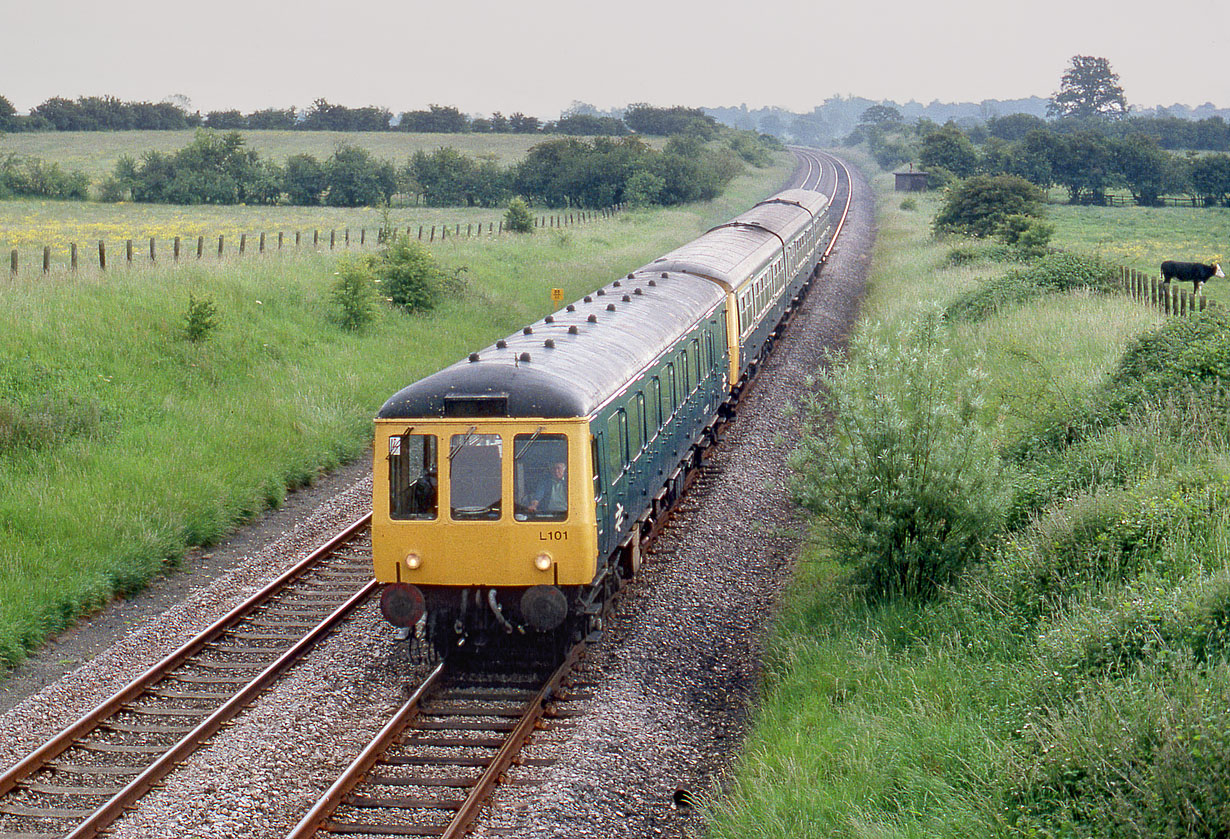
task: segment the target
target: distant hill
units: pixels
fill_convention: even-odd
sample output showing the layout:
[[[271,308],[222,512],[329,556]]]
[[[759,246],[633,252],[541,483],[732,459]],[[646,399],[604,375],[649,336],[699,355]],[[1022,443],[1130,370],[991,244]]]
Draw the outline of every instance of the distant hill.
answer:
[[[896,108],[908,124],[924,118],[941,124],[951,120],[965,128],[982,123],[993,117],[1021,112],[1045,118],[1049,99],[1037,96],[1021,99],[998,100],[990,99],[979,102],[946,103],[935,100],[925,105],[913,100],[903,103],[886,100],[835,96],[808,112],[800,113],[769,107],[750,109],[745,105],[734,107],[705,107],[704,112],[722,123],[737,128],[755,130],[792,141],[821,144],[831,143],[850,134],[867,108],[878,104]],[[1133,109],[1132,114],[1143,116],[1169,116],[1197,120],[1217,116],[1230,122],[1230,108],[1217,108],[1209,102],[1196,107],[1180,104],[1167,107]]]

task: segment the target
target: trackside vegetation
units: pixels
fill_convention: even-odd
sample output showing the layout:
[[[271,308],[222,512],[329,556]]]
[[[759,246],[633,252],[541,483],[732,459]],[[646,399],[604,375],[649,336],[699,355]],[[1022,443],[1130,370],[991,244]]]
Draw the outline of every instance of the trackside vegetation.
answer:
[[[879,175],[880,226],[867,311],[847,357],[821,376],[830,400],[804,407],[805,442],[797,459],[795,494],[816,515],[792,590],[770,641],[764,701],[753,733],[723,797],[710,801],[710,835],[717,837],[821,836],[848,837],[1217,837],[1230,831],[1230,402],[1230,319],[1222,308],[1171,321],[1102,289],[1098,259],[1078,253],[1022,260],[1001,245],[935,239],[928,226],[942,205],[935,195],[916,196],[914,210],[897,207],[886,175]],[[1070,248],[1068,218],[1053,243]],[[820,409],[838,411],[831,428]],[[958,246],[974,256],[953,261]]]
[[[381,260],[367,264],[316,253],[137,268],[96,275],[0,281],[0,666],[10,666],[79,616],[144,586],[152,576],[181,564],[189,547],[207,547],[338,464],[369,456],[372,418],[390,393],[554,309],[548,291],[559,286],[572,299],[666,252],[781,187],[793,166],[785,153],[764,169],[747,170],[718,200],[674,209],[630,212],[590,225],[527,236],[449,240],[423,255],[417,243],[399,239]],[[432,305],[412,313],[421,297],[424,266]],[[390,305],[400,285],[406,296],[402,305]]]

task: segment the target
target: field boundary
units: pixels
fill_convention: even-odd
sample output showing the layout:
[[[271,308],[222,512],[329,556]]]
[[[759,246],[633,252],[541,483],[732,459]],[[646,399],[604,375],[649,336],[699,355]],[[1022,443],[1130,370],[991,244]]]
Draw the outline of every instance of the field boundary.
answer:
[[[138,247],[133,238],[123,240],[118,249],[109,251],[107,240],[97,240],[97,251],[92,244],[83,249],[76,243],[69,244],[63,264],[51,257],[58,250],[46,245],[41,248],[41,263],[36,259],[22,260],[22,251],[40,253],[38,248],[11,248],[9,255],[9,277],[16,280],[22,273],[49,275],[56,273],[74,274],[87,267],[104,272],[121,266],[154,265],[169,259],[172,264],[188,260],[203,260],[208,256],[221,260],[229,257],[267,254],[308,247],[317,252],[329,251],[382,244],[385,229],[360,227],[356,232],[347,227],[339,229],[293,230],[293,247],[288,231],[244,233],[228,241],[224,235],[212,236],[161,238],[149,237],[147,250],[144,239]],[[404,228],[404,236],[430,243],[469,238],[501,236],[508,232],[504,220],[464,224],[421,224]],[[608,219],[627,209],[626,202],[595,210],[576,210],[564,213],[534,216],[535,229],[559,229]]]
[[[1169,316],[1182,317],[1192,316],[1210,307],[1217,307],[1217,303],[1202,295],[1176,288],[1175,283],[1165,284],[1161,282],[1160,277],[1123,266],[1117,266],[1118,275],[1117,284],[1124,293],[1135,301],[1160,311]]]

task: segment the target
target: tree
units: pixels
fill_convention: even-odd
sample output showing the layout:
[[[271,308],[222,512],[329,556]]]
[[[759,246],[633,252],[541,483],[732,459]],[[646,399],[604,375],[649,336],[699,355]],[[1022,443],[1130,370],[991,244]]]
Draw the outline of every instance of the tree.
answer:
[[[1169,155],[1158,146],[1155,140],[1143,134],[1131,134],[1114,144],[1113,148],[1116,166],[1137,203],[1144,206],[1154,206],[1160,203],[1159,199],[1167,185],[1168,163]]]
[[[284,189],[291,204],[312,206],[319,205],[327,186],[324,169],[316,158],[310,154],[302,153],[291,156],[287,159],[284,170]]]
[[[1211,154],[1199,158],[1192,162],[1191,177],[1194,191],[1208,204],[1222,203],[1230,205],[1230,156],[1223,154]]]
[[[391,163],[374,160],[367,150],[355,146],[341,145],[323,166],[327,185],[325,201],[328,206],[372,206],[388,201],[396,190],[396,173]]]
[[[534,221],[526,201],[520,197],[514,197],[510,201],[504,217],[504,228],[514,233],[533,233],[534,227]]]
[[[975,173],[978,165],[978,154],[972,143],[954,123],[950,122],[939,129],[930,133],[924,137],[919,154],[919,162],[924,170],[938,166],[947,169],[960,177],[967,177]]]
[[[1077,55],[1072,57],[1070,65],[1061,78],[1059,91],[1052,96],[1048,108],[1048,116],[1067,117],[1082,119],[1121,119],[1127,115],[1129,108],[1123,89],[1118,83],[1119,76],[1112,71],[1108,60],[1100,57]]]
[[[865,109],[858,120],[860,125],[890,125],[901,124],[903,119],[899,110],[889,105],[878,104]]]
[[[1068,190],[1071,204],[1105,204],[1105,189],[1110,185],[1115,166],[1114,155],[1109,142],[1102,133],[1083,129],[1065,137],[1060,137],[1059,152],[1050,163],[1056,181]]]
[[[4,96],[0,95],[0,132],[12,130],[12,119],[16,114],[16,110],[12,103]]]

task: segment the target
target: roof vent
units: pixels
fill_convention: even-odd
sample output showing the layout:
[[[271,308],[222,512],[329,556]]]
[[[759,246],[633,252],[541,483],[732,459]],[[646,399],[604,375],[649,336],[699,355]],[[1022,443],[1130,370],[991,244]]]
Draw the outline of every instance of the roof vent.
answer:
[[[496,348],[503,349],[507,347],[507,343],[505,339],[501,339],[496,342]]]
[[[469,355],[467,359],[472,363],[480,361],[480,357],[478,353],[474,352]]]
[[[606,293],[604,289],[601,288],[596,291],[596,295],[599,296],[604,296]]]
[[[661,280],[662,279],[667,279],[668,277],[668,273],[663,271],[660,275]]]
[[[519,362],[530,362],[531,358],[530,353],[526,352],[522,352],[519,357]]]
[[[544,318],[544,322],[548,324],[554,323],[554,318],[552,315],[548,315]]]
[[[648,281],[648,285],[652,287],[656,287],[657,283],[653,278]]]
[[[576,308],[574,304],[569,304],[566,308],[567,313],[568,312],[575,312]]]
[[[628,303],[631,302],[631,296],[625,293],[622,297],[622,302]]]
[[[630,279],[634,279],[634,275],[633,273],[629,273],[628,275],[627,273],[627,279],[632,280]]]
[[[621,287],[621,281],[619,280],[615,280],[612,284],[615,288]],[[629,274],[629,279],[631,279],[631,277]]]
[[[616,307],[614,303],[610,303],[607,307],[607,311],[615,311]]]
[[[578,334],[580,329],[575,325],[571,325],[568,329],[568,333],[574,335]]]
[[[553,339],[545,339],[544,346],[551,349],[555,348],[555,343]]]
[[[592,303],[593,301],[593,297],[588,295],[584,297],[584,302],[588,303]]]
[[[643,289],[640,287],[636,287],[638,288],[635,288],[633,293],[636,295],[643,295]]]
[[[587,319],[587,322],[592,323],[597,323],[598,321],[597,315],[593,314],[590,314]]]
[[[523,328],[523,334],[528,335],[532,334],[533,330],[531,326],[527,326]]]

